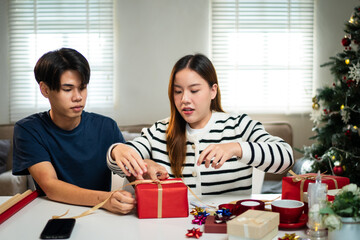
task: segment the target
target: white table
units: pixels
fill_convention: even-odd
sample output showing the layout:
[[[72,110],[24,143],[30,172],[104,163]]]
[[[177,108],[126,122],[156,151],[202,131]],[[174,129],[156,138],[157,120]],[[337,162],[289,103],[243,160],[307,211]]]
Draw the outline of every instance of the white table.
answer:
[[[188,218],[143,219],[138,219],[135,213],[124,215],[117,215],[104,210],[98,210],[90,215],[76,220],[75,226],[70,239],[120,239],[133,240],[150,239],[162,240],[195,239],[186,237],[187,229],[198,228],[199,226],[203,233],[204,227],[190,223],[194,217],[190,214]],[[51,201],[45,198],[37,198],[0,225],[0,240],[17,239],[28,239],[26,240],[38,239],[47,221],[54,215],[60,215],[70,209],[67,217],[76,216],[90,208],[85,207],[75,206]],[[202,201],[210,205],[217,205],[237,200],[252,198],[252,199],[269,200],[274,199],[280,195],[274,194],[255,194],[251,196],[203,196]],[[207,240],[228,240],[227,234],[222,234],[204,233],[200,239]],[[279,236],[283,236],[287,233],[296,233],[302,237],[305,237],[305,227],[304,229],[296,230],[279,231]],[[11,197],[0,197],[0,204],[1,204]],[[194,197],[189,197],[189,201],[193,201]]]

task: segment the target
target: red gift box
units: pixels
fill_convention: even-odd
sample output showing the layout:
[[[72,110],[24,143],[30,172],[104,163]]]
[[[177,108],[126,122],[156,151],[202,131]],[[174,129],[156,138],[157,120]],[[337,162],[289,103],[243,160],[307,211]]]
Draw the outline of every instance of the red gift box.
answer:
[[[204,232],[207,233],[227,233],[227,227],[226,222],[219,223],[215,223],[215,216],[214,216],[208,215],[210,216],[207,216],[204,227]]]
[[[187,187],[180,178],[175,179],[169,179],[161,181],[154,181],[148,180],[138,181],[142,183],[135,185],[135,191],[137,203],[137,212],[139,218],[161,218],[184,217],[188,217],[189,213],[188,194]]]
[[[310,173],[301,175],[282,177],[282,199],[289,199],[303,201],[304,192],[307,192],[309,182],[310,183],[314,183],[317,175],[316,173]],[[328,175],[321,175],[321,182],[327,184],[329,189],[338,189],[344,186],[349,184],[350,182],[349,178],[345,177]]]

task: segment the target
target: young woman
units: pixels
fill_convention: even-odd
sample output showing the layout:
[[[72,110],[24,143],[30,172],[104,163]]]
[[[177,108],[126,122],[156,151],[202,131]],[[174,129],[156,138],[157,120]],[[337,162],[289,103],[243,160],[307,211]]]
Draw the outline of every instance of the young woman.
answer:
[[[187,185],[193,189],[197,194],[210,195],[226,193],[250,194],[252,187],[252,171],[254,167],[266,172],[277,173],[284,172],[294,164],[292,147],[278,137],[272,136],[265,131],[261,123],[250,119],[246,114],[232,115],[224,112],[221,107],[220,94],[216,72],[210,60],[205,55],[197,54],[184,56],[175,65],[171,73],[168,91],[170,101],[171,113],[170,118],[158,121],[148,129],[143,129],[141,136],[125,144],[115,144],[109,148],[107,159],[109,168],[121,176],[134,176],[140,179],[147,171],[152,179],[169,177],[181,177]]]

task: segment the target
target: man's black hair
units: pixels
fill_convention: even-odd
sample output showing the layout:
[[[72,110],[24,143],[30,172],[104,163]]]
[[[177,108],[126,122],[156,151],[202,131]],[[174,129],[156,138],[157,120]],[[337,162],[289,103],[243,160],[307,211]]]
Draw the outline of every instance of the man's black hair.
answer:
[[[80,74],[81,78],[81,86],[85,86],[89,83],[90,75],[90,68],[89,64],[87,60],[82,54],[75,50],[70,48],[62,48],[57,50],[48,52],[43,55],[38,61],[35,66],[34,71],[36,81],[39,83],[42,81],[52,90],[60,91],[60,80],[61,76],[65,71],[70,70],[75,70]]]

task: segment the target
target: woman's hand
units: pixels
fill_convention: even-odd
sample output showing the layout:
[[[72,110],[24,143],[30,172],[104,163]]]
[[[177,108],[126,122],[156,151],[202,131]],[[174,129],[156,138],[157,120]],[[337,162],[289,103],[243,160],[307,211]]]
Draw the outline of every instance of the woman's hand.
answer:
[[[126,176],[130,177],[132,173],[136,178],[137,178],[147,172],[147,167],[145,162],[135,150],[129,146],[125,144],[118,144],[112,149],[111,156],[116,162],[119,167],[126,175]]]
[[[242,157],[242,150],[240,144],[236,142],[232,142],[234,143],[212,144],[207,147],[207,149],[206,147],[200,155],[196,165],[200,166],[204,160],[205,162],[205,166],[207,169],[210,165],[212,158],[213,160],[211,166],[215,169],[219,169],[225,162],[233,156]]]
[[[152,160],[148,159],[144,159],[145,162],[148,170],[146,174],[145,174],[142,176],[146,179],[159,180],[163,180],[169,178],[169,175],[165,168],[166,167],[164,167],[157,163]]]
[[[117,213],[120,214],[126,214],[130,212],[135,206],[135,200],[132,195],[132,194],[128,192],[123,190],[118,190],[120,191],[115,191],[111,196],[109,200],[103,205],[103,208],[111,212]]]

